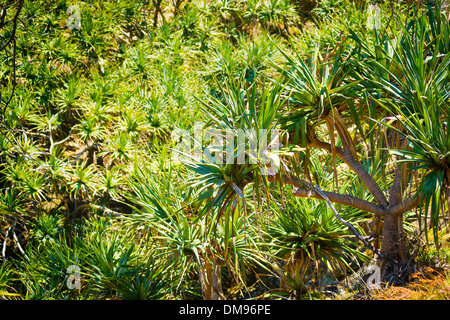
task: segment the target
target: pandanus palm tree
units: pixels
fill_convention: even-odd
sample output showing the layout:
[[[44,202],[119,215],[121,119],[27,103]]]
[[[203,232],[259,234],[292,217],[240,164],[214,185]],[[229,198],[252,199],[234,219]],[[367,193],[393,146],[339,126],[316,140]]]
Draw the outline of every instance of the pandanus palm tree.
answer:
[[[299,57],[298,62],[286,56],[291,67],[286,73],[292,86],[292,107],[282,116],[289,131],[297,125],[301,133],[298,141],[306,148],[319,148],[331,153],[333,158],[339,158],[348,169],[358,176],[373,198],[370,202],[353,196],[326,192],[320,192],[287,176],[282,178],[298,187],[296,193],[300,196],[322,199],[327,197],[333,202],[351,206],[374,214],[374,226],[372,235],[375,239],[373,248],[378,254],[377,264],[381,269],[384,276],[397,267],[404,269],[409,260],[403,229],[403,215],[414,209],[423,209],[426,217],[429,208],[434,232],[437,237],[438,217],[445,207],[442,196],[448,197],[448,159],[449,137],[447,128],[449,95],[448,74],[450,59],[443,54],[441,36],[431,33],[429,20],[432,15],[430,11],[428,18],[417,16],[396,42],[375,37],[374,50],[367,50],[365,57],[361,59],[361,48],[369,48],[362,41],[352,50],[345,50],[344,46],[337,48],[333,61],[325,63],[318,67],[314,63],[308,68]],[[389,167],[389,161],[395,162],[384,181],[377,180],[377,173],[364,163],[373,167],[380,162],[383,168]],[[324,121],[329,142],[319,137],[320,125]],[[358,101],[363,101],[356,110],[355,106]],[[388,150],[391,157],[387,156],[382,150]],[[339,147],[335,136],[336,132],[339,138]],[[353,32],[352,39],[358,39]],[[419,181],[416,185],[410,181]]]
[[[385,279],[394,272],[400,277],[410,261],[403,231],[403,215],[417,208],[431,209],[431,219],[436,230],[439,213],[446,205],[440,198],[445,195],[448,202],[449,163],[448,104],[449,100],[448,69],[450,58],[441,55],[439,36],[430,32],[428,21],[417,16],[403,33],[401,41],[395,42],[375,36],[374,48],[358,39],[355,33],[343,34],[340,43],[333,52],[322,55],[319,50],[308,59],[298,54],[293,57],[284,53],[287,64],[279,69],[283,79],[273,81],[274,87],[257,88],[256,80],[249,89],[247,84],[236,85],[235,80],[228,80],[225,90],[205,104],[204,111],[213,127],[223,130],[242,130],[248,134],[252,130],[278,128],[281,133],[280,166],[276,173],[261,174],[267,152],[258,154],[257,161],[238,162],[239,153],[235,151],[233,159],[222,163],[192,162],[186,165],[198,174],[196,182],[205,185],[203,199],[212,199],[204,209],[219,215],[238,201],[246,202],[243,189],[251,186],[258,197],[270,193],[270,181],[282,185],[293,185],[293,196],[325,200],[343,224],[376,253],[377,263]],[[335,206],[349,206],[373,215],[372,243],[358,233],[356,228],[341,218]],[[323,163],[327,156],[331,159],[334,183],[323,184],[312,168]],[[348,175],[356,177],[369,193],[369,197],[347,190],[338,189],[338,185]]]
[[[392,236],[389,242],[387,240],[381,243],[381,250],[392,255],[398,252],[404,257],[406,253],[402,244],[401,234],[396,230],[401,230],[402,216],[409,210],[416,207],[425,214],[424,224],[426,230],[430,220],[436,244],[438,239],[439,217],[445,214],[445,210],[449,206],[450,165],[450,136],[448,129],[450,95],[449,74],[450,57],[446,53],[447,48],[442,40],[445,33],[436,34],[429,26],[434,24],[434,13],[429,9],[428,20],[424,17],[417,17],[411,25],[411,30],[405,34],[394,51],[393,57],[389,59],[390,67],[381,64],[374,58],[367,63],[378,66],[380,71],[366,76],[377,90],[381,90],[385,94],[377,101],[387,115],[380,122],[391,134],[391,140],[386,142],[386,146],[396,158],[395,176],[390,193],[389,205],[391,218],[397,221],[391,230],[386,227],[384,233],[389,232]],[[448,26],[448,19],[442,14],[441,19],[446,20]]]

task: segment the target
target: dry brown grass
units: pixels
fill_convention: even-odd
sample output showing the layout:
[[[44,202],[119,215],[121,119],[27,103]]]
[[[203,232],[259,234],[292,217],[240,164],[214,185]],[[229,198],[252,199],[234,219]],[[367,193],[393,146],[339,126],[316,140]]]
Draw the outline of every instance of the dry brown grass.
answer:
[[[396,287],[392,286],[375,290],[371,294],[371,299],[378,300],[446,300],[450,299],[450,273],[447,271],[439,271],[429,267],[427,267],[422,270],[415,273],[412,277],[412,281],[403,287]]]

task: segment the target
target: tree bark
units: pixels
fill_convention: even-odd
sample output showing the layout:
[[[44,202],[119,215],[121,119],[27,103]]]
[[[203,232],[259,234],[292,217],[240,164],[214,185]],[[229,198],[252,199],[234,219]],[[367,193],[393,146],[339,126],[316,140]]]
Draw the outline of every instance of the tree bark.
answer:
[[[396,263],[407,264],[408,256],[404,237],[403,224],[403,214],[411,210],[419,204],[420,198],[420,194],[414,194],[401,201],[401,197],[398,198],[397,204],[384,208],[380,205],[347,195],[323,191],[323,196],[318,192],[312,189],[305,187],[301,180],[294,177],[284,175],[282,176],[277,175],[273,176],[268,176],[268,180],[272,182],[285,183],[297,187],[293,193],[295,196],[312,198],[326,201],[325,197],[332,202],[351,206],[375,214],[376,220],[375,228],[378,229],[381,225],[381,242],[379,251],[380,255],[377,259],[377,264],[381,270],[382,278],[390,276],[399,265]],[[377,242],[374,248],[378,248]],[[391,266],[394,268],[387,268]]]
[[[404,236],[403,227],[403,222],[402,215],[395,215],[389,212],[384,218],[382,230],[381,242],[380,251],[384,255],[390,258],[403,264],[407,264],[407,254]],[[386,260],[388,259],[378,258],[377,263],[381,270],[382,278],[383,278],[387,275],[388,269],[386,264],[390,261]]]
[[[376,214],[373,220],[373,224],[372,235],[374,240],[373,241],[373,246],[377,249],[381,248],[380,247],[380,230],[382,222],[381,216],[377,215]]]

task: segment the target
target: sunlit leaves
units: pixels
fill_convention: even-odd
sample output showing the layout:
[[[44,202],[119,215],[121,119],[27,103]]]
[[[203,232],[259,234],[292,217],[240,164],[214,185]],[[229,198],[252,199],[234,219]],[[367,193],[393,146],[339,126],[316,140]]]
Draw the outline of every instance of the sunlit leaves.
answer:
[[[268,240],[273,244],[276,254],[285,259],[287,275],[292,281],[291,288],[299,292],[307,290],[320,278],[323,271],[318,266],[319,260],[335,275],[348,268],[348,257],[367,259],[364,255],[354,249],[351,241],[345,238],[347,232],[346,227],[337,220],[324,203],[319,203],[307,200],[293,198],[287,207],[276,211],[276,221],[267,227]]]
[[[74,197],[83,197],[92,196],[92,192],[94,189],[94,171],[92,167],[88,165],[84,164],[74,168],[71,174],[70,185],[70,190]]]
[[[78,125],[77,125],[79,132],[80,138],[88,143],[90,142],[88,141],[96,141],[102,138],[105,131],[104,127],[100,124],[96,118],[92,116],[88,116]]]
[[[103,174],[99,177],[98,186],[99,190],[105,192],[113,198],[120,198],[120,187],[124,185],[124,181],[121,172],[117,169],[113,168],[110,170],[105,170]]]
[[[129,134],[125,132],[121,132],[111,137],[105,150],[105,154],[110,155],[112,162],[117,161],[127,161],[133,158],[133,154],[136,150],[136,146],[133,143]]]
[[[57,93],[56,100],[60,105],[62,110],[67,111],[70,107],[74,105],[75,102],[80,95],[83,90],[82,82],[81,78],[79,74],[74,74],[68,78],[66,83],[65,83],[63,88],[57,89]]]
[[[21,205],[22,205],[24,200],[22,196],[16,191],[13,189],[9,189],[11,190],[4,190],[4,192],[0,193],[0,214],[13,215],[19,214],[23,212],[23,209]]]

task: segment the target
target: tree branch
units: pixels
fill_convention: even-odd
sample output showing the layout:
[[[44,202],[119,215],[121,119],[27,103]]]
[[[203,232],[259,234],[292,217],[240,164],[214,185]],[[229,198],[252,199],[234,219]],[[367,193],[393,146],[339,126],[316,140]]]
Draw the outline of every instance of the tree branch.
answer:
[[[401,202],[395,205],[391,208],[388,210],[390,211],[392,215],[396,215],[405,214],[405,213],[410,211],[418,206],[420,202],[421,197],[421,193],[420,192],[416,192]]]
[[[94,142],[94,143],[88,146],[80,152],[72,162],[72,166],[73,165],[78,161],[79,157],[87,151],[94,147],[97,147],[97,142]]]
[[[386,214],[386,210],[380,206],[374,203],[366,201],[362,199],[354,197],[349,195],[345,195],[337,193],[324,191],[326,195],[332,202],[353,207],[364,211],[372,213],[376,215],[383,216]],[[325,198],[312,188],[305,187],[305,183],[294,177],[282,176],[275,175],[273,176],[268,176],[268,181],[274,182],[283,183],[292,185],[296,187],[293,194],[299,197],[304,197],[316,199],[321,200],[325,200]]]
[[[9,39],[4,44],[2,41],[2,46],[0,47],[0,51],[4,50],[14,39],[15,41],[15,35],[17,26],[17,22],[19,15],[24,3],[24,0],[20,0],[18,1],[17,2],[17,8],[14,17],[6,22],[3,21],[6,14],[6,7],[1,9],[3,9],[3,10],[0,28],[1,28],[8,23],[11,22],[13,23],[11,34]],[[13,4],[16,5],[16,3]]]
[[[399,163],[397,165],[396,171],[390,192],[389,205],[391,207],[396,205],[400,203],[402,199],[404,186],[405,175],[406,173],[404,167],[405,164]]]

